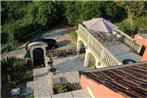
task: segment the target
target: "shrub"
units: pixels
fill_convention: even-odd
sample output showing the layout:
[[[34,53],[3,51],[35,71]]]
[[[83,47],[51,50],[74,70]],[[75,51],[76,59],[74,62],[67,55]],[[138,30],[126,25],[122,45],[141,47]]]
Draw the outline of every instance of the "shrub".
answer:
[[[121,21],[123,22],[116,23],[116,24],[119,28],[121,30],[127,34],[131,36],[135,35],[138,31],[140,28],[147,28],[146,21],[147,21],[146,17],[145,17],[141,16],[143,17],[138,17],[133,19],[133,24],[131,28],[131,25],[126,21],[128,20]]]
[[[70,34],[70,38],[74,40],[77,40],[77,35],[75,31],[72,31],[68,34]]]
[[[5,72],[6,72],[7,68],[11,68],[13,72],[18,72],[18,71],[24,64],[22,59],[14,57],[8,57],[1,60],[2,76]]]
[[[142,28],[143,29],[147,28],[147,21],[146,23],[147,19],[145,16],[141,16],[143,17],[136,17],[135,21],[134,22],[134,26],[139,29]]]
[[[51,67],[49,70],[49,71],[54,72],[56,71],[56,68],[55,67]]]
[[[70,83],[65,83],[67,84],[62,84],[59,88],[59,93],[64,93],[72,90],[71,85]]]

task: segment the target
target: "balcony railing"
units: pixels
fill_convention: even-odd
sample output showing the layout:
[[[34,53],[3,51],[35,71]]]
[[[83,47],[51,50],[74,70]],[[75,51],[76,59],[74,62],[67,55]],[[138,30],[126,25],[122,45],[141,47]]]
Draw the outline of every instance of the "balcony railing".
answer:
[[[84,27],[80,24],[79,25],[78,30],[77,32],[80,37],[85,43],[91,51],[95,54],[98,59],[99,57],[99,59],[102,64],[102,65],[107,66],[114,66],[120,64],[122,64],[119,60],[108,51],[96,38]]]
[[[143,46],[139,44],[133,39],[129,36],[123,32],[117,29],[118,30],[116,30],[118,34],[119,32],[121,36],[122,35],[124,38],[123,42],[133,49],[135,51],[138,53],[140,53],[142,47]]]

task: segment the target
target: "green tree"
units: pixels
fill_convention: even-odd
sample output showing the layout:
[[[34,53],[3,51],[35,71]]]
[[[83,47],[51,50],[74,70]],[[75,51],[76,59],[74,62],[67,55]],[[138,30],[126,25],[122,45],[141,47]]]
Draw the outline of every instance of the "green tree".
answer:
[[[24,1],[4,1],[2,3],[2,11],[1,9],[2,15],[2,32],[8,34],[8,39],[7,43],[12,42],[10,43],[22,42],[23,37],[39,29],[43,29],[52,26],[52,24],[57,24],[56,22],[63,18],[64,9],[63,5],[61,2],[53,1],[55,2],[51,1],[44,2],[38,1],[28,1],[30,2]]]
[[[73,1],[71,2],[66,2],[65,4],[66,8],[66,12],[65,15],[67,18],[69,25],[76,25],[85,20],[89,20],[89,19],[101,17],[105,18],[114,19],[114,18],[118,11],[117,10],[117,6],[115,2],[111,1],[107,2],[109,1],[105,2],[107,1],[103,2],[105,1],[79,1],[77,2]]]
[[[146,15],[145,5],[145,1],[130,1],[132,2],[128,1],[119,1],[118,0],[117,5],[125,9],[125,10],[128,15],[128,23],[130,23],[132,28],[133,25],[133,19],[136,15],[136,17],[143,15]]]
[[[2,76],[6,75],[7,77],[7,81],[8,79],[9,84],[12,84],[13,80],[13,72],[15,72],[19,69],[22,64],[23,66],[23,61],[21,59],[14,57],[8,57],[6,58],[1,60],[1,67],[2,71],[1,69]]]

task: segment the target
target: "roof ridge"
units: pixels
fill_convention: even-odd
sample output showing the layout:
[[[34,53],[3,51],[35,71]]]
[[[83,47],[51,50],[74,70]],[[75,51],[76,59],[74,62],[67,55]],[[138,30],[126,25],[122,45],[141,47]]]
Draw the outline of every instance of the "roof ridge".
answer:
[[[95,69],[84,70],[78,71],[82,74],[83,73],[90,72],[103,71],[113,69],[119,68],[123,68],[131,66],[136,66],[141,64],[142,65],[147,65],[147,61],[143,61],[141,62],[133,63],[129,64],[116,66],[108,67],[101,68]]]

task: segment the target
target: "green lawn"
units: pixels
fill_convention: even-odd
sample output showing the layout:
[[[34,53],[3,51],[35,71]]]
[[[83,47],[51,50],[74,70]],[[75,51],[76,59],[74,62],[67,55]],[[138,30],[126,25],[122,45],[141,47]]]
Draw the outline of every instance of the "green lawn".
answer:
[[[71,39],[75,40],[76,42],[77,38],[77,33],[74,31],[70,31],[69,34]]]

